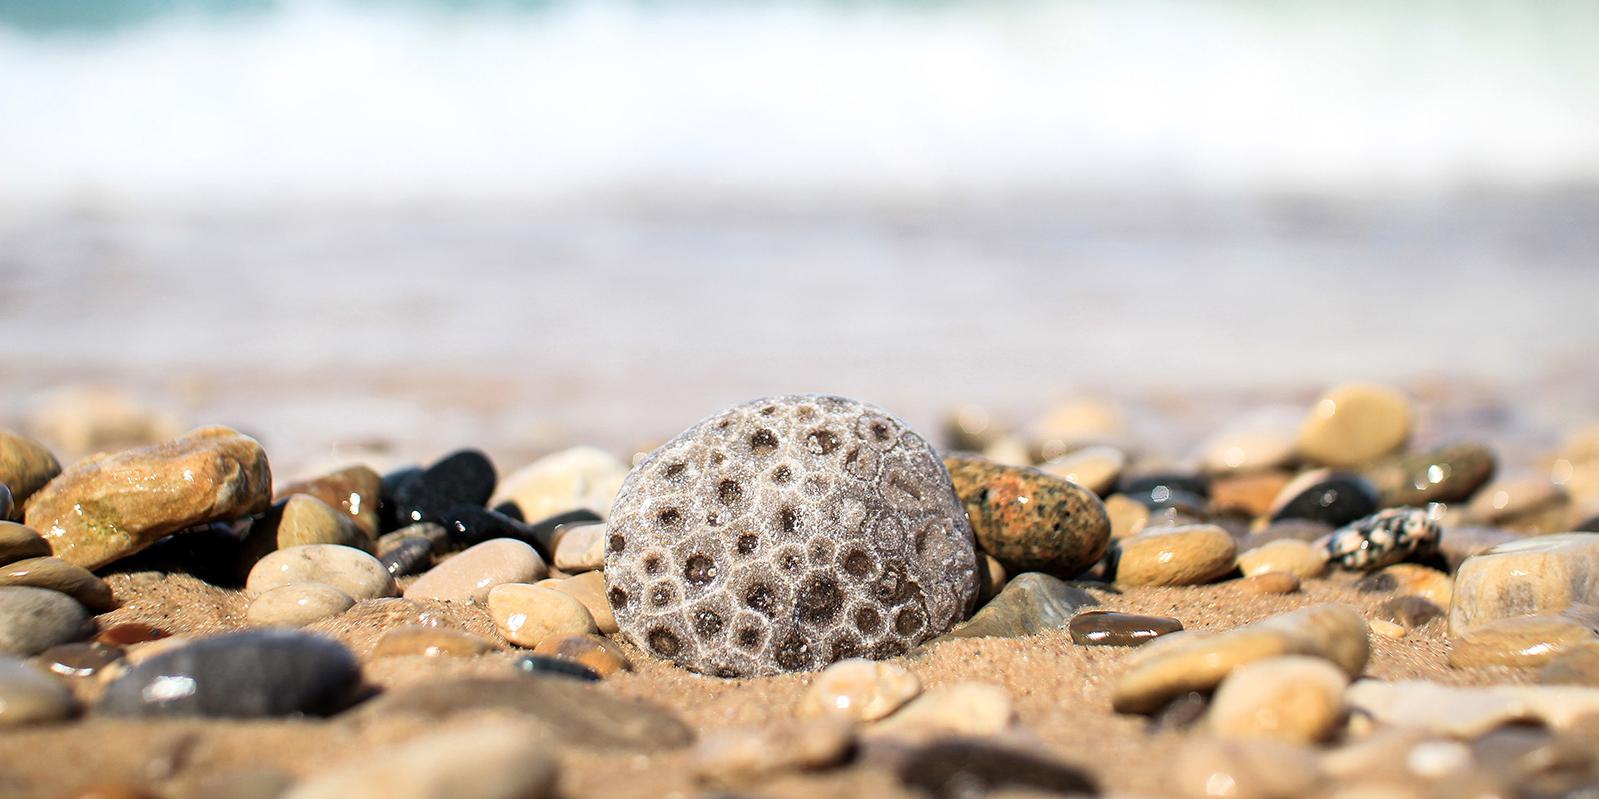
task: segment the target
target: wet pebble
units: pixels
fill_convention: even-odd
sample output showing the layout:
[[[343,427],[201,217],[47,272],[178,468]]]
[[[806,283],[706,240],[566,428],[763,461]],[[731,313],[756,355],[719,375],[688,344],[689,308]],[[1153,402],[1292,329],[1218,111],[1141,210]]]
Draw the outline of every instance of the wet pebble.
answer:
[[[1449,575],[1430,567],[1418,564],[1401,563],[1380,570],[1360,580],[1356,588],[1363,593],[1392,592],[1400,596],[1411,596],[1425,599],[1445,609],[1452,603],[1454,581]]]
[[[395,577],[407,576],[427,569],[432,560],[435,545],[425,538],[415,537],[399,540],[389,547],[379,551],[378,558],[388,573]]]
[[[0,587],[0,654],[31,656],[55,645],[78,639],[86,630],[89,618],[82,605],[67,595],[51,590],[27,586]]]
[[[1354,522],[1336,530],[1317,543],[1330,562],[1348,570],[1369,571],[1392,565],[1407,558],[1431,553],[1435,550],[1442,535],[1439,525],[1429,517],[1427,510],[1416,508],[1389,508]]]
[[[280,586],[307,582],[322,583],[338,589],[356,601],[395,596],[397,589],[393,578],[382,564],[370,554],[351,547],[327,544],[315,544],[288,548],[274,552],[261,559],[250,571],[245,587],[245,594],[255,597]]]
[[[20,508],[36,492],[61,473],[61,466],[50,450],[38,442],[7,430],[0,429],[0,490],[0,494],[9,494],[13,505],[8,509],[0,507],[0,521],[17,518]],[[0,497],[0,505],[4,505],[4,499]]]
[[[1442,617],[1446,612],[1442,607],[1420,596],[1399,596],[1385,601],[1378,609],[1379,617],[1400,625],[1406,629],[1414,629],[1424,626],[1433,620]]]
[[[49,556],[51,552],[49,544],[36,532],[26,526],[13,522],[0,520],[0,565],[26,559]]]
[[[1002,687],[982,682],[961,682],[929,690],[912,700],[897,712],[867,728],[868,736],[920,740],[927,740],[950,736],[985,736],[997,734],[1010,726],[1015,714],[1012,700]]]
[[[1257,595],[1277,595],[1290,594],[1299,590],[1301,585],[1299,578],[1286,572],[1265,572],[1241,579],[1234,584],[1244,592]]]
[[[618,631],[618,626],[605,593],[606,589],[604,574],[600,571],[593,571],[566,578],[539,580],[536,585],[566,593],[579,601],[588,610],[594,619],[599,632],[612,635]]]
[[[1125,585],[1198,585],[1214,580],[1233,570],[1236,558],[1236,543],[1233,537],[1220,527],[1213,525],[1188,525],[1183,526],[1149,529],[1139,535],[1119,541],[1116,562],[1116,582]]]
[[[1410,400],[1402,393],[1390,387],[1364,383],[1346,383],[1333,388],[1316,401],[1304,418],[1297,436],[1296,449],[1307,460],[1332,466],[1347,467],[1367,463],[1397,450],[1408,440],[1414,421],[1414,412]]]
[[[1435,502],[1451,503],[1466,501],[1491,478],[1496,468],[1496,458],[1492,450],[1480,444],[1462,443],[1396,457],[1366,468],[1363,472],[1377,490],[1381,507],[1422,506]]]
[[[100,673],[108,666],[123,659],[126,653],[121,648],[92,643],[69,643],[51,647],[37,655],[37,662],[53,673],[68,677],[90,677]]]
[[[555,567],[569,574],[573,574],[602,569],[605,563],[606,527],[603,523],[570,526],[565,529],[555,543],[553,557]]]
[[[263,592],[251,600],[246,611],[247,621],[253,626],[302,627],[344,612],[354,605],[354,599],[334,586],[313,582],[298,582],[279,586]]]
[[[451,507],[443,524],[452,542],[457,546],[466,547],[497,539],[514,539],[539,548],[542,556],[546,550],[535,530],[525,523],[499,512],[471,505],[456,505]]]
[[[582,604],[568,594],[550,589],[519,583],[510,583],[497,586],[489,593],[487,600],[489,613],[501,635],[513,644],[531,648],[548,638],[562,635],[596,633],[597,629],[592,616]]]
[[[1322,522],[1336,527],[1344,525],[1376,512],[1378,508],[1375,490],[1364,478],[1352,473],[1327,470],[1315,470],[1303,473],[1283,487],[1268,514],[1273,522],[1289,519],[1305,519]]]
[[[454,452],[442,458],[424,470],[397,481],[392,488],[392,497],[399,520],[405,524],[420,522],[449,522],[452,508],[459,505],[483,508],[493,495],[497,481],[496,471],[491,461],[480,451],[467,449]]]
[[[387,630],[378,641],[371,655],[375,658],[397,656],[452,657],[471,657],[492,651],[496,648],[494,644],[478,636],[462,631],[430,626],[407,625]]]
[[[744,780],[784,771],[823,768],[840,762],[846,757],[854,741],[853,729],[847,721],[830,718],[815,718],[806,720],[788,720],[757,727],[720,730],[709,733],[696,746],[693,756],[693,770],[704,780]]]
[[[1205,513],[1208,503],[1210,485],[1207,477],[1185,473],[1154,472],[1123,476],[1117,488],[1118,493],[1138,501],[1153,510],[1174,510],[1193,517],[1200,517]]]
[[[525,519],[541,519],[576,510],[583,510],[602,518],[608,513],[623,480],[629,472],[628,465],[609,453],[593,447],[582,446],[554,453],[514,471],[506,477],[494,499],[495,503],[506,501],[516,503]]]
[[[313,497],[343,513],[369,538],[375,538],[381,530],[381,519],[379,513],[382,490],[380,475],[367,466],[354,465],[312,479],[290,483],[278,488],[278,497],[286,497],[301,494]]]
[[[1596,641],[1595,629],[1599,629],[1599,609],[1583,606],[1574,606],[1559,614],[1512,617],[1489,621],[1473,626],[1451,641],[1449,664],[1457,668],[1466,668],[1497,665],[1517,667],[1530,667],[1543,665],[1565,650],[1584,643]]]
[[[1326,553],[1308,542],[1292,539],[1278,539],[1246,551],[1237,558],[1238,567],[1246,577],[1269,572],[1285,572],[1300,578],[1318,577],[1325,571],[1327,564]]]
[[[257,718],[296,714],[323,715],[343,707],[360,679],[360,668],[354,656],[340,643],[318,636],[288,630],[253,630],[204,638],[149,658],[127,670],[108,686],[98,706],[99,713],[121,716],[195,716]]]
[[[155,626],[138,622],[127,622],[108,627],[100,631],[94,638],[94,642],[108,646],[124,647],[168,637],[169,633]]]
[[[1109,542],[1110,524],[1101,501],[1091,490],[1032,468],[1004,466],[981,458],[950,456],[945,458],[957,495],[965,507],[980,549],[998,559],[1010,572],[1043,571],[1071,577],[1086,570],[1103,555]]]
[[[969,797],[994,795],[1051,796],[1099,795],[1096,783],[1091,775],[1078,766],[1056,760],[1045,753],[975,739],[952,739],[933,742],[915,749],[903,758],[895,771],[901,783],[935,799],[965,799]]]
[[[1126,456],[1118,448],[1102,445],[1097,445],[1079,449],[1040,464],[1038,469],[1052,475],[1066,479],[1102,496],[1113,490],[1121,473],[1127,462]]]
[[[1348,674],[1324,659],[1299,655],[1291,655],[1260,660],[1239,666],[1222,682],[1212,701],[1208,718],[1209,727],[1219,737],[1237,739],[1265,738],[1298,743],[1314,743],[1330,736],[1342,718],[1342,695],[1349,682]]]
[[[801,700],[796,712],[802,719],[829,716],[857,722],[872,722],[890,715],[920,694],[922,690],[921,681],[914,673],[897,664],[854,658],[836,662],[819,673]]]
[[[1489,621],[1517,616],[1559,612],[1574,604],[1599,604],[1599,535],[1575,533],[1535,537],[1506,543],[1466,559],[1456,573],[1449,619],[1449,634],[1457,638],[1474,627]]]
[[[274,504],[266,514],[252,524],[241,548],[241,556],[246,574],[251,566],[271,552],[309,545],[340,545],[366,551],[373,548],[372,539],[360,530],[348,516],[319,499],[308,495],[300,494],[290,496]]]
[[[632,664],[619,646],[604,637],[590,634],[556,636],[544,639],[533,649],[536,654],[568,660],[584,666],[603,678],[631,668]]]
[[[1085,611],[1076,615],[1069,623],[1069,629],[1072,640],[1079,645],[1090,646],[1139,646],[1164,635],[1182,630],[1183,624],[1175,618],[1131,614],[1109,611]]]
[[[1210,508],[1213,513],[1239,513],[1251,518],[1265,516],[1282,490],[1292,479],[1292,475],[1282,471],[1267,471],[1219,477],[1212,480]]]
[[[1295,455],[1295,442],[1303,414],[1295,408],[1265,408],[1247,415],[1222,427],[1200,446],[1199,458],[1205,471],[1213,474],[1258,472],[1280,468],[1291,462]]]
[[[281,799],[537,799],[553,794],[558,765],[552,756],[553,743],[542,728],[521,721],[493,720],[471,726],[429,733],[405,743],[370,752],[353,752],[344,764],[307,778]]]
[[[101,579],[88,570],[54,557],[37,557],[12,562],[0,567],[0,586],[29,586],[48,589],[67,594],[92,611],[103,612],[113,609],[116,605],[111,588]]]
[[[1065,626],[1079,609],[1099,603],[1081,588],[1041,573],[1029,572],[1018,575],[1009,581],[996,597],[983,606],[974,616],[934,641],[956,638],[987,637],[1019,637]]]
[[[512,669],[519,673],[534,676],[549,676],[573,679],[589,682],[601,681],[601,675],[593,669],[579,662],[558,657],[536,654],[519,656],[512,661]]]
[[[0,729],[4,729],[65,719],[76,711],[76,703],[69,689],[61,682],[43,673],[24,662],[10,657],[0,656]]]
[[[1168,778],[1173,795],[1187,799],[1294,799],[1312,795],[1323,778],[1315,752],[1308,746],[1272,740],[1229,741],[1195,736],[1185,742],[1172,765]]]
[[[495,587],[503,584],[532,582],[543,578],[548,572],[545,562],[530,545],[516,539],[500,538],[477,544],[441,562],[411,584],[404,593],[407,599],[428,599],[453,602],[484,602]]]
[[[1570,507],[1570,496],[1564,488],[1555,484],[1545,475],[1512,477],[1495,481],[1481,489],[1466,507],[1466,517],[1472,521],[1523,533],[1546,533],[1566,530]]]

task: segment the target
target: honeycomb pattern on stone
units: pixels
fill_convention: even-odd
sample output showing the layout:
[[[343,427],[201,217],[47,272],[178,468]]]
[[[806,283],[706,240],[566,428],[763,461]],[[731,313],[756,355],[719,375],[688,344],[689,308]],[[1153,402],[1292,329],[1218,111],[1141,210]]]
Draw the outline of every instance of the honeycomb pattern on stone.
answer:
[[[973,535],[943,463],[925,440],[881,409],[837,396],[791,395],[751,401],[710,416],[652,453],[627,476],[609,516],[605,563],[607,597],[622,632],[648,652],[705,675],[737,677],[816,669],[848,657],[891,658],[948,629],[971,613],[977,589]]]

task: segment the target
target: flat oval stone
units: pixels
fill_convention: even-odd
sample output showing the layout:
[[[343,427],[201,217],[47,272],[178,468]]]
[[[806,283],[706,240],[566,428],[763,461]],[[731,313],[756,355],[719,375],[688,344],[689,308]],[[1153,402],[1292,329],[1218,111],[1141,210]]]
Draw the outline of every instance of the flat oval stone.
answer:
[[[480,799],[537,799],[551,795],[557,772],[549,741],[540,727],[519,721],[492,720],[473,726],[426,734],[409,742],[373,752],[356,752],[342,765],[310,777],[283,795],[282,799]]]
[[[927,691],[905,705],[902,709],[867,728],[867,736],[925,741],[952,736],[989,736],[1002,732],[1010,726],[1015,716],[1013,703],[1006,691],[998,686],[980,682],[961,682]]]
[[[107,646],[122,647],[168,637],[169,633],[152,625],[136,622],[131,622],[114,625],[104,629],[94,637],[94,642]]]
[[[375,557],[358,549],[339,545],[320,544],[293,547],[274,552],[261,559],[251,570],[245,586],[245,593],[252,598],[275,588],[293,583],[322,583],[338,589],[357,601],[397,595],[396,585],[386,569]]]
[[[0,586],[30,586],[58,591],[72,597],[87,608],[99,612],[109,611],[116,606],[111,589],[102,579],[85,569],[54,557],[38,557],[11,562],[0,567]]]
[[[979,547],[1013,572],[1040,571],[1070,577],[1082,573],[1102,557],[1109,543],[1110,521],[1097,495],[1082,486],[1032,468],[1003,466],[983,459],[960,456],[945,457],[956,493],[964,505]]]
[[[89,618],[83,607],[69,596],[56,591],[28,586],[0,587],[0,654],[31,656],[52,646],[74,640],[84,634]]]
[[[1466,558],[1456,573],[1449,622],[1449,635],[1456,639],[1474,627],[1489,621],[1517,616],[1557,613],[1575,604],[1599,604],[1599,535],[1572,533],[1533,537],[1499,545],[1483,553]]]
[[[1574,606],[1559,614],[1526,616],[1493,620],[1474,626],[1452,641],[1449,656],[1449,665],[1459,668],[1490,666],[1534,667],[1543,665],[1565,650],[1584,643],[1596,641],[1595,630],[1599,628],[1599,609],[1585,606]]]
[[[1139,533],[1148,526],[1151,514],[1150,508],[1144,504],[1121,494],[1114,494],[1104,499],[1104,506],[1111,528],[1111,540],[1120,540]]]
[[[605,524],[574,525],[566,529],[556,542],[553,555],[556,568],[569,574],[573,574],[603,569],[607,536]]]
[[[1236,586],[1246,593],[1258,595],[1281,595],[1294,593],[1300,589],[1301,585],[1299,578],[1292,574],[1284,572],[1264,572],[1247,577],[1236,582]]]
[[[1236,541],[1223,529],[1214,525],[1189,525],[1147,529],[1142,533],[1119,542],[1116,563],[1116,582],[1127,585],[1198,585],[1218,578],[1233,570],[1236,558]]]
[[[0,730],[31,724],[55,721],[70,717],[76,710],[76,703],[70,690],[61,682],[14,658],[0,656]]]
[[[97,708],[102,714],[122,716],[195,716],[249,718],[275,717],[296,714],[325,715],[341,708],[361,679],[357,659],[341,644],[319,636],[288,630],[253,630],[201,639],[147,659],[127,671],[108,686]]]
[[[435,548],[432,542],[424,538],[416,537],[399,540],[393,546],[380,550],[378,558],[388,572],[395,577],[406,576],[428,568]]]
[[[442,628],[416,625],[408,625],[387,630],[375,646],[371,656],[375,658],[396,656],[453,657],[470,657],[490,652],[497,648],[494,644],[478,636],[466,632]]]
[[[30,558],[46,557],[51,554],[50,546],[38,533],[23,525],[12,522],[0,520],[0,565]]]
[[[562,579],[549,579],[539,580],[536,585],[566,593],[581,602],[594,619],[599,632],[611,635],[619,630],[605,593],[605,581],[603,572],[593,571]]]
[[[1394,564],[1407,558],[1434,552],[1442,535],[1439,525],[1430,518],[1427,510],[1416,508],[1390,508],[1356,521],[1337,530],[1318,542],[1317,547],[1326,553],[1328,561],[1348,570],[1370,571]]]
[[[1101,496],[1110,494],[1127,463],[1126,455],[1116,447],[1097,445],[1079,449],[1040,464],[1037,469],[1075,483]]]
[[[284,498],[298,494],[308,495],[342,512],[369,538],[375,538],[381,530],[381,519],[379,512],[382,491],[381,476],[365,465],[354,465],[308,480],[293,482],[278,488],[277,497]]]
[[[1079,609],[1099,604],[1095,598],[1080,588],[1045,574],[1029,572],[1017,576],[1008,582],[998,595],[967,621],[960,624],[936,641],[958,638],[985,637],[1020,637],[1066,626]]]
[[[228,520],[264,512],[270,504],[270,467],[259,443],[226,427],[206,427],[166,443],[85,460],[73,465],[35,494],[26,509],[27,524],[50,541],[55,556],[92,570],[148,547],[165,536],[219,520]]]
[[[1398,450],[1409,438],[1414,423],[1414,412],[1408,397],[1388,386],[1360,383],[1347,383],[1335,387],[1318,399],[1302,422],[1297,439],[1297,450],[1308,460],[1332,466],[1343,467],[1361,465]]]
[[[1179,620],[1167,617],[1149,616],[1108,611],[1086,611],[1076,615],[1068,625],[1073,642],[1085,646],[1139,646],[1164,635],[1182,630],[1183,626]]]
[[[1378,507],[1375,489],[1363,478],[1355,474],[1320,470],[1302,473],[1282,489],[1270,512],[1270,517],[1273,522],[1289,519],[1309,519],[1338,527],[1375,513]]]
[[[475,545],[443,561],[421,576],[406,589],[406,599],[428,599],[452,602],[485,602],[492,589],[502,584],[531,582],[543,578],[548,572],[545,562],[531,546],[521,541],[508,538],[497,538]]]
[[[619,671],[630,670],[632,665],[621,648],[604,637],[590,634],[575,634],[546,638],[533,648],[536,654],[573,661],[591,670],[600,677],[608,677]]]
[[[323,583],[302,582],[283,585],[266,591],[251,600],[245,617],[252,626],[272,626],[301,627],[342,613],[354,605],[354,599],[337,588]]]
[[[597,521],[608,513],[619,489],[629,470],[628,465],[608,452],[589,446],[581,446],[550,454],[513,472],[505,478],[493,500],[496,504],[509,501],[519,507],[525,520],[543,519],[579,510],[588,511]]]
[[[1251,518],[1264,516],[1270,511],[1272,504],[1285,486],[1293,479],[1293,475],[1285,471],[1263,471],[1216,477],[1211,484],[1211,500],[1210,509],[1212,513],[1237,513]]]
[[[1422,507],[1435,502],[1447,503],[1462,502],[1473,496],[1495,473],[1497,460],[1492,450],[1480,444],[1464,443],[1396,457],[1366,468],[1363,473],[1378,491],[1380,504],[1384,507],[1414,506]]]
[[[1286,572],[1300,578],[1318,577],[1326,570],[1327,560],[1325,552],[1306,542],[1293,539],[1278,539],[1251,549],[1238,556],[1237,563],[1240,570],[1246,577],[1269,572]]]
[[[566,593],[525,584],[509,583],[497,586],[490,591],[487,601],[490,616],[501,634],[511,643],[530,648],[551,637],[574,634],[596,633],[597,629],[591,616],[581,603]]]
[[[1314,743],[1325,739],[1333,733],[1343,714],[1342,696],[1350,678],[1337,667],[1324,659],[1299,655],[1290,655],[1259,660],[1239,666],[1222,682],[1211,703],[1208,719],[1210,729],[1220,738],[1243,739],[1263,738],[1300,743]]]
[[[54,646],[41,652],[37,657],[37,661],[51,672],[67,677],[90,677],[100,672],[106,667],[123,659],[125,652],[120,648],[91,643],[71,643]]]
[[[538,654],[518,656],[512,663],[513,670],[521,674],[564,677],[589,682],[596,682],[601,680],[599,673],[584,664],[568,659]]]
[[[30,497],[61,473],[61,466],[53,454],[40,443],[7,430],[0,429],[0,485],[5,486],[17,507],[27,502]],[[15,518],[14,510],[0,514],[0,521]]]
[[[800,718],[833,717],[858,722],[871,722],[888,716],[920,694],[922,690],[921,680],[912,672],[895,664],[855,658],[836,662],[820,673],[802,698],[796,712]]]
[[[395,487],[395,499],[399,516],[405,523],[446,521],[452,508],[458,504],[481,508],[489,502],[497,483],[496,471],[491,461],[480,451],[468,449],[454,452],[442,458],[413,478]]]

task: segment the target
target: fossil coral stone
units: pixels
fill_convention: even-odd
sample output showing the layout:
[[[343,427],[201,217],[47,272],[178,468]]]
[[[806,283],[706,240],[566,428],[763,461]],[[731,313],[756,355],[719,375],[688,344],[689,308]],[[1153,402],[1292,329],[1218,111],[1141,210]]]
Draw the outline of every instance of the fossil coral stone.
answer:
[[[621,631],[650,653],[706,675],[745,676],[814,669],[848,657],[889,658],[947,630],[970,613],[978,588],[972,531],[941,460],[922,438],[879,408],[834,396],[791,395],[758,400],[712,415],[649,455],[626,478],[610,513],[605,562],[607,596]]]

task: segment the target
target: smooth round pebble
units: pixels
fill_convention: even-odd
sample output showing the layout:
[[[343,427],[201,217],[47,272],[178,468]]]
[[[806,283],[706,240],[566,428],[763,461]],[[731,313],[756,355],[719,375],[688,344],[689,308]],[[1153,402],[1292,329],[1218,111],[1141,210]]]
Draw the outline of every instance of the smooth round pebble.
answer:
[[[324,583],[340,590],[356,601],[395,596],[397,591],[394,579],[375,557],[358,549],[342,545],[320,544],[293,547],[273,552],[262,558],[250,571],[244,593],[254,598],[274,588],[293,583]]]
[[[29,586],[53,590],[69,595],[90,610],[101,612],[112,610],[116,605],[111,589],[106,582],[88,570],[54,557],[38,557],[15,561],[0,567],[0,586]]]
[[[602,523],[569,526],[556,541],[553,554],[554,563],[557,569],[572,574],[602,569],[604,565],[606,542],[606,525]]]
[[[1374,633],[1393,640],[1401,639],[1407,636],[1407,628],[1393,622],[1380,619],[1372,619],[1367,621],[1369,629]]]
[[[1386,386],[1364,383],[1347,383],[1333,388],[1315,402],[1301,424],[1297,438],[1297,450],[1305,459],[1332,466],[1345,467],[1361,465],[1398,450],[1409,438],[1414,422],[1414,411],[1408,398],[1397,390]]]
[[[839,719],[820,718],[799,721],[787,720],[758,727],[721,730],[710,733],[697,744],[693,756],[693,769],[702,778],[712,780],[745,780],[782,771],[820,768],[838,763],[848,754],[854,739],[852,725]]]
[[[1188,525],[1149,529],[1139,535],[1119,541],[1116,562],[1116,583],[1128,585],[1196,585],[1211,581],[1230,572],[1235,567],[1236,543],[1232,536],[1216,525]]]
[[[1182,622],[1174,618],[1123,613],[1111,611],[1084,611],[1073,617],[1068,626],[1073,643],[1086,646],[1139,646],[1163,635],[1183,630]]]
[[[476,635],[461,631],[444,628],[416,625],[407,625],[387,630],[379,640],[371,654],[373,658],[397,656],[452,657],[470,657],[490,652],[497,648],[494,644]]]
[[[619,671],[630,670],[632,665],[620,647],[602,636],[586,634],[556,636],[544,639],[533,650],[537,654],[569,660],[578,663],[594,672],[601,677],[608,677]]]
[[[31,496],[61,472],[60,463],[50,450],[38,442],[7,430],[0,429],[0,490],[0,495],[7,495],[12,499],[14,506],[0,509],[7,512],[0,513],[0,520],[14,518],[19,514],[21,505],[27,502]],[[0,505],[5,505],[4,498],[0,496]]]
[[[85,633],[89,617],[83,606],[70,597],[57,591],[28,586],[0,586],[0,654],[32,656],[52,646],[77,639]]]
[[[264,592],[250,600],[246,613],[247,622],[254,626],[272,626],[301,627],[342,613],[354,605],[354,600],[338,588],[322,583],[303,582],[283,585]]]
[[[0,656],[0,730],[30,724],[60,720],[70,716],[75,712],[76,704],[71,692],[63,683],[39,671],[21,660]]]
[[[1450,637],[1458,637],[1479,624],[1508,617],[1554,613],[1580,603],[1594,604],[1599,595],[1599,534],[1571,533],[1525,538],[1496,546],[1486,552],[1466,558],[1456,572],[1448,626]]]
[[[542,727],[524,722],[495,720],[421,735],[405,743],[368,751],[351,751],[341,766],[313,775],[290,790],[280,799],[541,799],[552,794],[558,769],[552,754],[555,748]]]
[[[993,684],[978,682],[961,682],[927,691],[905,705],[902,709],[867,728],[868,736],[918,740],[927,740],[952,736],[988,736],[1002,732],[1010,726],[1015,714],[1012,701],[1004,689]]]
[[[618,632],[618,626],[606,596],[604,572],[592,571],[565,578],[539,580],[536,585],[569,594],[583,604],[593,617],[600,633],[611,634]]]
[[[425,469],[392,484],[392,497],[396,514],[404,524],[423,522],[449,523],[451,509],[456,506],[469,506],[481,508],[487,504],[495,490],[497,482],[496,470],[488,457],[478,450],[464,449],[449,454]]]
[[[549,572],[542,557],[529,544],[511,538],[496,538],[475,545],[443,561],[421,576],[406,589],[405,599],[427,599],[454,602],[484,602],[494,587],[510,583],[526,583],[541,579]]]
[[[1251,518],[1264,516],[1269,513],[1273,503],[1294,476],[1285,471],[1265,471],[1221,476],[1212,480],[1210,509],[1214,513],[1238,513]]]
[[[70,643],[55,646],[45,650],[36,657],[37,662],[53,673],[68,677],[90,677],[102,672],[106,667],[125,658],[125,652],[120,648],[91,643]]]
[[[381,475],[365,465],[354,465],[308,480],[291,483],[278,488],[278,496],[285,497],[302,494],[311,496],[349,517],[368,538],[375,538],[380,531],[381,524],[378,511],[381,500]]]
[[[1103,555],[1109,540],[1110,521],[1096,493],[1082,486],[1032,468],[1000,465],[981,458],[950,456],[945,458],[956,492],[964,505],[979,547],[1013,572],[1040,571],[1070,577],[1083,572]]]
[[[515,645],[532,648],[547,638],[563,635],[596,633],[597,629],[592,616],[577,599],[563,592],[521,583],[510,583],[497,586],[489,593],[487,601],[489,614],[502,636]]]
[[[1042,463],[1036,468],[1049,474],[1069,480],[1103,497],[1115,488],[1118,479],[1127,463],[1126,455],[1118,448],[1102,445],[1096,445],[1077,450]]]
[[[836,662],[818,674],[800,701],[796,714],[802,718],[835,717],[858,722],[872,722],[890,715],[922,692],[921,680],[912,672],[895,664],[855,658]]]
[[[1332,733],[1342,717],[1342,695],[1350,680],[1344,672],[1324,659],[1299,655],[1262,659],[1239,666],[1222,682],[1212,701],[1208,719],[1210,729],[1221,738],[1241,739],[1264,738],[1300,743],[1313,743],[1324,739]]]
[[[1316,543],[1330,562],[1348,570],[1370,571],[1394,564],[1412,556],[1429,554],[1436,550],[1442,534],[1439,525],[1430,518],[1428,510],[1417,508],[1389,508],[1341,527]]]
[[[1307,542],[1291,539],[1278,539],[1249,550],[1238,556],[1237,563],[1240,570],[1246,577],[1269,572],[1286,572],[1303,579],[1317,577],[1326,570],[1327,560],[1324,552]]]
[[[197,640],[140,661],[107,686],[98,706],[99,712],[118,716],[191,716],[253,718],[274,717],[296,714],[325,715],[342,707],[360,681],[360,668],[354,656],[342,645],[330,639],[297,631],[269,629],[237,632]]]
[[[1151,516],[1151,511],[1148,506],[1123,494],[1113,494],[1105,499],[1103,504],[1111,527],[1111,540],[1120,540],[1140,533],[1147,527]]]
[[[1409,506],[1422,507],[1434,502],[1451,503],[1465,501],[1474,495],[1495,473],[1497,460],[1492,450],[1480,444],[1466,443],[1395,457],[1368,468],[1363,472],[1377,489],[1383,507]]]
[[[1292,408],[1267,408],[1250,414],[1227,425],[1207,439],[1200,447],[1199,458],[1204,470],[1212,474],[1257,472],[1282,467],[1294,458],[1297,432],[1303,416],[1302,412]]]
[[[1378,508],[1376,491],[1364,478],[1352,473],[1323,470],[1314,470],[1302,473],[1284,486],[1268,513],[1270,520],[1276,522],[1291,519],[1304,519],[1321,522],[1338,527],[1374,513]]]
[[[51,546],[35,531],[21,524],[0,519],[0,565],[26,559],[51,556]]]
[[[1265,572],[1238,580],[1235,585],[1246,593],[1260,595],[1282,595],[1294,593],[1300,589],[1301,585],[1300,579],[1292,574],[1284,572]]]

